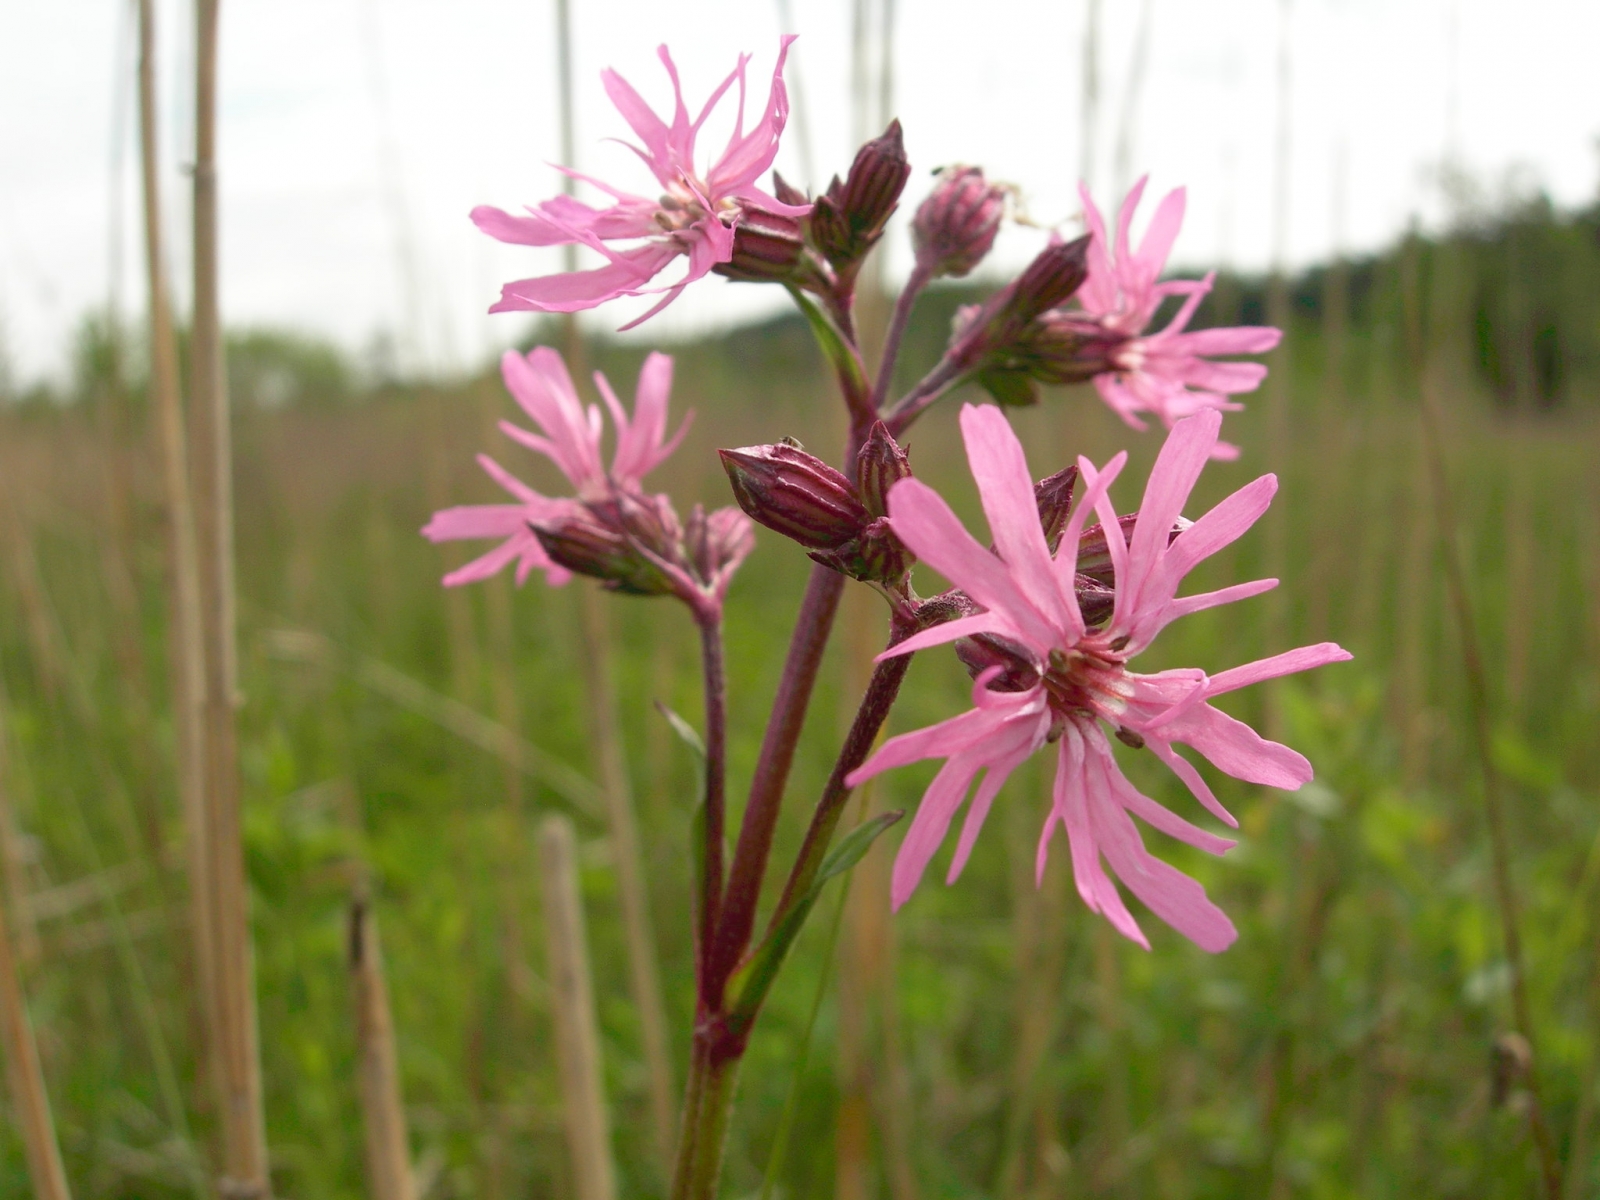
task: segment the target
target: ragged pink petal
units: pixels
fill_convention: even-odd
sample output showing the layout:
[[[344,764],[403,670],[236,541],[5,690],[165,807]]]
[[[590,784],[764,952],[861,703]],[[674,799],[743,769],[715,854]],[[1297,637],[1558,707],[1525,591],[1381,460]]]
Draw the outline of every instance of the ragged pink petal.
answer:
[[[888,496],[889,519],[896,535],[924,562],[961,588],[978,604],[1007,621],[1014,636],[1030,644],[1049,645],[1054,633],[1045,618],[1034,608],[1001,559],[972,537],[936,491],[913,477],[895,483]]]
[[[490,308],[491,312],[516,311],[567,312],[582,311],[621,296],[639,294],[655,275],[680,253],[676,246],[668,242],[653,242],[618,255],[616,260],[594,269],[520,280],[504,285],[501,300]]]
[[[1220,770],[1244,781],[1289,791],[1296,790],[1312,778],[1312,766],[1303,756],[1288,747],[1265,739],[1248,725],[1207,704],[1202,704],[1163,727],[1164,737],[1192,746]]]

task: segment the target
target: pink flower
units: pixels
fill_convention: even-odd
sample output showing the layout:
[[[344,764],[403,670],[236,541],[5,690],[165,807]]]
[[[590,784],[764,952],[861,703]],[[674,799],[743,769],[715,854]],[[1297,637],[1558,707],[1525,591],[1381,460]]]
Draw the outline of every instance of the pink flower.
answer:
[[[561,356],[549,347],[537,347],[525,357],[511,350],[502,357],[502,374],[509,392],[542,432],[538,435],[504,420],[499,426],[508,437],[550,458],[573,485],[577,499],[546,497],[516,478],[487,455],[477,456],[482,469],[516,499],[516,504],[461,506],[437,512],[421,532],[433,542],[497,537],[504,539],[495,549],[443,577],[446,587],[487,579],[515,560],[519,586],[535,568],[546,572],[547,584],[561,586],[572,572],[552,561],[530,526],[534,524],[554,525],[582,514],[583,502],[603,501],[617,489],[636,493],[645,475],[673,452],[687,430],[688,418],[669,440],[666,435],[668,401],[672,382],[672,358],[659,353],[649,354],[641,369],[631,420],[603,374],[593,376],[618,432],[610,473],[604,469],[601,453],[602,419],[598,406],[583,407]]]
[[[583,244],[605,256],[607,264],[595,269],[515,281],[504,286],[501,299],[489,311],[571,312],[592,308],[617,296],[666,293],[660,302],[625,328],[642,322],[669,304],[687,285],[733,257],[734,232],[744,204],[787,216],[805,216],[811,206],[783,204],[757,186],[756,180],[771,167],[788,114],[788,101],[782,73],[791,35],[782,39],[765,110],[750,132],[743,129],[748,55],[741,55],[737,65],[691,121],[674,64],[664,44],[657,52],[674,86],[675,110],[670,124],[662,120],[621,76],[608,69],[601,74],[607,94],[643,144],[630,147],[652,171],[663,193],[656,199],[620,191],[601,181],[567,170],[572,177],[585,180],[615,198],[611,205],[597,209],[565,195],[545,201],[520,217],[486,205],[475,208],[470,215],[480,229],[501,241],[536,246]],[[738,108],[733,134],[717,160],[701,174],[695,167],[696,139],[709,114],[736,81],[738,85]],[[680,254],[689,258],[686,274],[674,284],[651,287],[650,282]],[[619,250],[611,242],[639,242]]]
[[[1204,409],[1238,410],[1228,396],[1256,390],[1268,371],[1262,363],[1212,362],[1215,356],[1265,353],[1278,345],[1282,331],[1268,327],[1235,327],[1185,331],[1196,309],[1213,285],[1214,272],[1199,281],[1157,282],[1183,221],[1185,189],[1175,189],[1162,200],[1137,251],[1131,248],[1130,227],[1147,179],[1139,179],[1119,210],[1115,247],[1110,242],[1102,215],[1083,184],[1079,188],[1092,240],[1088,256],[1088,276],[1076,295],[1083,312],[1104,330],[1125,339],[1110,354],[1114,370],[1094,376],[1094,382],[1104,401],[1132,427],[1142,430],[1147,427],[1137,414],[1151,411],[1167,426]],[[1163,301],[1171,296],[1184,296],[1184,304],[1164,329],[1150,335],[1143,333]],[[1213,457],[1236,458],[1238,448],[1219,442]]]
[[[888,769],[930,757],[947,760],[925,794],[893,866],[892,899],[896,908],[908,900],[980,771],[987,772],[969,808],[948,874],[951,883],[962,871],[995,795],[1013,769],[1049,741],[1059,745],[1054,799],[1037,848],[1040,875],[1055,826],[1065,827],[1077,888],[1085,903],[1133,941],[1149,945],[1101,862],[1159,917],[1207,951],[1221,951],[1236,938],[1234,927],[1197,882],[1149,854],[1131,817],[1216,855],[1235,844],[1192,824],[1142,794],[1120,773],[1104,729],[1110,725],[1122,741],[1148,749],[1170,767],[1209,811],[1230,825],[1238,825],[1174,743],[1187,744],[1225,773],[1261,785],[1293,791],[1313,777],[1308,760],[1210,705],[1213,698],[1242,686],[1351,657],[1332,642],[1306,647],[1210,676],[1196,668],[1137,674],[1126,665],[1177,617],[1267,591],[1276,580],[1260,580],[1193,596],[1175,597],[1181,580],[1197,563],[1237,539],[1261,516],[1277,487],[1269,474],[1239,490],[1192,524],[1180,521],[1182,508],[1216,442],[1221,415],[1210,409],[1175,424],[1152,471],[1128,541],[1106,491],[1127,460],[1121,453],[1099,472],[1083,457],[1077,461],[1086,489],[1052,556],[1045,541],[1022,447],[997,407],[967,405],[960,416],[967,452],[994,541],[993,552],[974,539],[935,492],[915,478],[899,482],[889,494],[890,522],[902,541],[985,610],[917,634],[884,655],[902,654],[977,634],[1003,638],[1032,661],[1037,677],[1020,691],[993,691],[1000,668],[985,669],[973,686],[974,709],[944,722],[893,738],[848,779],[853,786]],[[1086,626],[1073,588],[1080,534],[1091,509],[1106,533],[1115,576],[1115,607],[1103,628]]]

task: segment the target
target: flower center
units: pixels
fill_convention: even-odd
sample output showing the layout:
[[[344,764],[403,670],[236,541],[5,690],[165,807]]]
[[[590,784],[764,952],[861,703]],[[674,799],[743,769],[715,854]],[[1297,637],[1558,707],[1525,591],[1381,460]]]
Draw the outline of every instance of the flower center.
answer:
[[[1060,717],[1092,718],[1099,717],[1115,722],[1126,707],[1133,690],[1126,680],[1124,659],[1107,647],[1081,644],[1073,649],[1052,651],[1041,681],[1046,691],[1052,711]]]
[[[660,205],[653,218],[665,233],[674,234],[687,229],[707,216],[707,209],[686,177],[669,187],[660,197]],[[713,204],[714,215],[731,225],[731,215],[737,211],[737,202],[729,199]]]

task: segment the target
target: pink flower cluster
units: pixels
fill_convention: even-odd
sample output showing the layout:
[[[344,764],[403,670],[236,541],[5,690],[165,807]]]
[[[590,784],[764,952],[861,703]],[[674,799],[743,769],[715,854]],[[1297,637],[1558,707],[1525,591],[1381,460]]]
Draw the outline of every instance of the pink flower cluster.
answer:
[[[502,374],[509,392],[542,432],[538,435],[505,420],[499,426],[509,438],[551,459],[571,483],[577,498],[548,498],[515,477],[487,454],[477,455],[484,472],[516,499],[514,504],[459,506],[437,512],[421,532],[432,542],[502,537],[501,545],[443,577],[447,587],[488,579],[514,561],[519,586],[534,569],[545,571],[548,584],[560,587],[572,573],[552,560],[535,532],[535,526],[558,526],[582,515],[584,502],[604,501],[616,490],[639,491],[644,477],[672,453],[688,428],[688,417],[672,437],[666,434],[673,365],[671,357],[653,352],[642,366],[631,419],[603,374],[595,372],[595,382],[611,415],[617,435],[611,470],[604,469],[601,451],[603,423],[599,407],[582,405],[562,357],[549,347],[537,347],[526,356],[510,350],[502,357]]]
[[[671,123],[661,119],[626,80],[610,69],[601,74],[608,95],[643,145],[630,147],[651,171],[662,191],[656,199],[623,191],[595,178],[565,170],[613,197],[614,203],[600,209],[560,195],[516,215],[486,205],[473,209],[472,218],[481,230],[501,241],[532,246],[581,245],[603,254],[607,264],[594,269],[525,279],[506,284],[492,311],[570,312],[588,309],[620,296],[665,293],[661,301],[626,327],[638,324],[670,304],[687,285],[733,257],[734,233],[746,205],[784,216],[805,216],[811,205],[783,204],[756,183],[772,165],[789,111],[782,70],[793,35],[782,39],[765,108],[754,128],[744,131],[747,54],[691,120],[674,62],[664,44],[657,52],[673,84],[675,104]],[[718,159],[702,172],[695,167],[698,133],[717,105],[736,83],[738,99],[734,131]],[[649,285],[679,255],[689,258],[684,276],[668,286]],[[618,250],[611,242],[638,243]]]
[[[1174,189],[1160,203],[1137,250],[1132,249],[1130,231],[1147,180],[1141,178],[1130,191],[1119,211],[1114,243],[1086,186],[1079,186],[1090,237],[1087,277],[1075,297],[1078,308],[1061,311],[1069,322],[1086,316],[1101,331],[1114,335],[1110,369],[1092,380],[1105,402],[1135,430],[1147,428],[1139,413],[1153,413],[1166,427],[1203,409],[1238,410],[1230,396],[1255,390],[1268,372],[1263,364],[1251,362],[1214,362],[1213,357],[1266,353],[1279,343],[1282,331],[1268,327],[1229,327],[1189,331],[1187,327],[1201,301],[1211,290],[1215,272],[1198,281],[1158,281],[1184,219],[1185,189]],[[1144,333],[1165,300],[1178,295],[1185,299],[1169,323],[1156,333]],[[1218,442],[1214,457],[1236,458],[1237,448]]]
[[[885,658],[977,635],[1001,639],[1034,665],[1035,679],[1020,691],[993,690],[1001,668],[984,670],[973,686],[974,709],[938,724],[893,738],[848,779],[852,786],[889,769],[929,757],[946,760],[924,797],[894,864],[891,899],[897,908],[909,898],[980,773],[986,773],[973,798],[948,871],[951,882],[961,873],[995,796],[1015,767],[1049,742],[1058,745],[1054,801],[1039,840],[1036,866],[1041,874],[1056,826],[1066,830],[1077,889],[1087,905],[1133,941],[1149,945],[1101,862],[1160,918],[1208,951],[1220,951],[1236,938],[1233,925],[1197,882],[1148,853],[1132,817],[1210,853],[1222,853],[1234,843],[1192,824],[1136,790],[1117,766],[1105,727],[1124,741],[1147,749],[1172,769],[1209,811],[1230,825],[1237,824],[1175,744],[1188,745],[1230,776],[1291,791],[1312,779],[1308,760],[1212,706],[1211,700],[1240,687],[1351,657],[1332,642],[1305,647],[1210,676],[1195,668],[1139,674],[1127,666],[1167,624],[1182,616],[1261,593],[1277,584],[1269,578],[1183,598],[1176,595],[1182,580],[1199,562],[1236,540],[1262,515],[1276,490],[1275,476],[1263,475],[1190,524],[1181,512],[1216,442],[1222,416],[1212,408],[1175,423],[1151,474],[1128,539],[1107,491],[1127,460],[1120,453],[1102,469],[1079,457],[1079,473],[1086,488],[1052,556],[1045,540],[1023,448],[999,408],[967,405],[960,424],[994,543],[992,551],[971,536],[939,495],[917,479],[902,480],[889,493],[890,525],[906,546],[968,595],[984,611],[920,632],[885,653]],[[1114,609],[1103,627],[1086,624],[1075,592],[1080,538],[1089,512],[1097,514],[1116,578]]]

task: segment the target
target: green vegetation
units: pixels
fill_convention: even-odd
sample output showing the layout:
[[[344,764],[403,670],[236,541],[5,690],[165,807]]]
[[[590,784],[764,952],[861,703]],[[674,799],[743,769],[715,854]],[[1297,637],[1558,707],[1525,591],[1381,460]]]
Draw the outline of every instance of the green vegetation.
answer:
[[[895,1196],[1522,1197],[1534,1181],[1523,1081],[1494,1047],[1510,1016],[1456,631],[1448,616],[1418,435],[1421,387],[1442,398],[1464,547],[1494,684],[1496,758],[1512,787],[1512,826],[1545,1106],[1581,1197],[1600,1180],[1600,418],[1600,209],[1572,218],[1537,209],[1291,282],[1290,335],[1268,387],[1225,427],[1244,457],[1208,471],[1196,511],[1265,469],[1283,479],[1276,511],[1191,586],[1279,573],[1280,592],[1176,625],[1151,654],[1213,669],[1307,641],[1338,639],[1357,659],[1303,682],[1237,696],[1237,710],[1310,755],[1319,780],[1293,797],[1219,784],[1244,826],[1243,845],[1219,862],[1150,836],[1217,897],[1241,928],[1239,944],[1213,959],[1152,920],[1153,954],[1124,943],[1082,908],[1059,855],[1037,895],[1031,867],[1046,780],[1025,770],[1009,785],[960,885],[928,884],[897,917],[887,916],[887,845],[858,868],[800,1097],[781,1194]],[[494,583],[447,594],[437,578],[462,558],[415,535],[432,509],[496,494],[471,459],[484,448],[539,482],[539,466],[493,429],[512,407],[494,377],[446,387],[365,387],[337,355],[314,342],[260,332],[234,338],[245,794],[269,1133],[280,1195],[315,1199],[365,1196],[343,925],[353,883],[369,871],[385,947],[418,1174],[433,1198],[567,1195],[531,833],[536,815],[567,801],[439,723],[433,697],[450,696],[591,775],[578,684],[578,611],[592,589]],[[69,1173],[80,1198],[192,1195],[181,1129],[208,1136],[187,956],[179,811],[174,796],[158,469],[133,350],[103,323],[86,325],[71,397],[39,394],[0,413],[0,709],[12,926],[38,932],[27,981]],[[616,597],[622,699],[680,1075],[690,1029],[687,850],[696,763],[651,704],[699,711],[688,619],[669,605]],[[679,501],[726,502],[712,448],[795,435],[815,450],[841,438],[823,367],[797,319],[680,347],[675,408],[698,410],[687,445],[659,474]],[[659,1194],[645,1130],[645,1082],[604,825],[575,811],[623,1194]],[[730,596],[731,798],[742,798],[807,561],[766,532]],[[832,897],[776,985],[747,1061],[730,1154],[729,1195],[758,1188],[824,961]],[[778,855],[791,855],[884,619],[861,588],[841,624],[796,767]],[[1128,445],[1139,476],[1155,451],[1081,388],[1015,416],[1037,474]],[[917,660],[891,726],[905,729],[957,711],[970,683],[950,654]],[[916,469],[975,512],[947,400],[911,437]],[[908,374],[927,364],[961,293],[927,299],[904,356]],[[1214,315],[1264,320],[1268,299],[1259,281],[1224,280]],[[1181,812],[1194,811],[1174,779],[1126,750],[1130,776]],[[931,770],[896,772],[869,799],[878,808],[913,805]],[[0,1197],[28,1195],[20,1142],[0,1131]],[[629,379],[640,354],[598,344],[599,365]]]

